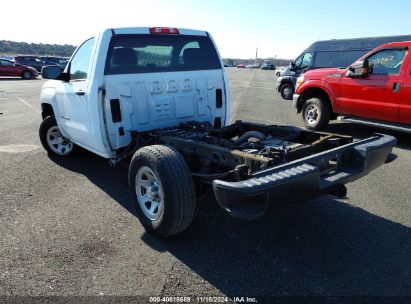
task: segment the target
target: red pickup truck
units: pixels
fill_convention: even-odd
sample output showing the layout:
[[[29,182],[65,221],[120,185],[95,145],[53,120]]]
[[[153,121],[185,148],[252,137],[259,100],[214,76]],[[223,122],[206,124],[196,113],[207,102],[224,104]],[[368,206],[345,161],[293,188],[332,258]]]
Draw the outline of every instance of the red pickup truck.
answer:
[[[340,116],[343,120],[404,131],[411,132],[411,55],[409,51],[411,47],[411,41],[384,44],[371,51],[347,68],[332,68],[312,70],[305,73],[297,79],[296,92],[293,97],[293,105],[302,116],[307,129],[318,130],[326,126],[330,120],[335,119]]]

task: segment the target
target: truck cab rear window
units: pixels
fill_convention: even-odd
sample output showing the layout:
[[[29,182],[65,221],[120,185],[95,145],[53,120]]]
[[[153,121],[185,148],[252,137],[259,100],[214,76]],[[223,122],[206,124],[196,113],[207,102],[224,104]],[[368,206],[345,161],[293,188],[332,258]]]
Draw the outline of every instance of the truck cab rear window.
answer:
[[[204,70],[221,69],[221,64],[218,56],[213,44],[209,38],[204,36],[176,35],[116,35],[111,40],[105,67],[105,75],[143,73],[164,72],[185,71]]]
[[[317,68],[342,67],[346,67],[348,66],[367,52],[367,50],[349,50],[347,51],[318,51],[315,56],[314,62],[314,66]]]

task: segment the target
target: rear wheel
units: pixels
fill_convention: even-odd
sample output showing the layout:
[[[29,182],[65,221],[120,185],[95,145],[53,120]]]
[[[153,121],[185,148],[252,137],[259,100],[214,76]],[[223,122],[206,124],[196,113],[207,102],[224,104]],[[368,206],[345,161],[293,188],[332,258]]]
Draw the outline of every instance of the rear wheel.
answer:
[[[331,110],[329,104],[321,98],[311,98],[304,103],[302,110],[302,115],[305,125],[308,129],[315,130],[319,130],[325,127],[328,123],[330,119],[331,114]]]
[[[137,214],[142,224],[149,233],[162,237],[167,237],[174,235],[187,229],[193,220],[196,206],[195,188],[191,174],[187,165],[184,159],[179,152],[170,147],[161,145],[154,145],[141,148],[134,155],[131,162],[128,175],[133,209]]]
[[[294,92],[294,87],[289,83],[285,83],[287,84],[283,84],[280,88],[280,93],[283,99],[291,100],[293,96]]]
[[[72,155],[76,147],[72,142],[62,136],[58,127],[54,116],[47,116],[43,121],[40,126],[39,132],[40,140],[43,146],[49,154],[60,156],[67,156]]]
[[[25,79],[30,79],[34,76],[33,75],[30,71],[23,71],[21,75],[22,78]]]

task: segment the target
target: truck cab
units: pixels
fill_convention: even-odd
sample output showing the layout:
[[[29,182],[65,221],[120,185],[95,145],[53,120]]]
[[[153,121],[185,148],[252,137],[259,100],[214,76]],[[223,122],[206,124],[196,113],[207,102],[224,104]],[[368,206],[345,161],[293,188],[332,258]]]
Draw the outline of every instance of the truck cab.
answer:
[[[345,69],[321,69],[307,72],[297,80],[297,90],[294,96],[294,105],[302,115],[305,123],[308,128],[316,130],[323,128],[330,118],[340,115],[344,119],[378,126],[406,131],[411,126],[411,106],[410,99],[411,93],[409,75],[411,56],[409,52],[411,42],[396,42],[381,45],[362,57]]]
[[[100,35],[84,41],[74,53],[64,72],[57,79],[44,84],[40,98],[43,102],[43,109],[52,107],[62,135],[75,144],[90,150],[104,157],[114,158],[121,149],[129,145],[132,139],[131,132],[142,132],[156,128],[166,128],[189,120],[205,122],[221,127],[229,122],[227,79],[212,38],[207,32],[181,29],[135,28],[104,30]]]

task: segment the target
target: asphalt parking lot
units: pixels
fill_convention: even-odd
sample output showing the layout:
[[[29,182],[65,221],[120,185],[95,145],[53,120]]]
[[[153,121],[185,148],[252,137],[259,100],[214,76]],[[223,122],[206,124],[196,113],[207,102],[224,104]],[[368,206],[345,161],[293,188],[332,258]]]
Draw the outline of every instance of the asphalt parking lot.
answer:
[[[411,136],[392,132],[400,141],[394,151],[398,158],[362,179],[348,186],[348,199],[338,199],[328,196],[297,205],[277,207],[270,215],[260,220],[249,222],[232,219],[220,209],[211,194],[199,198],[197,215],[191,227],[184,233],[166,240],[157,239],[145,233],[137,218],[129,210],[129,197],[126,166],[111,168],[104,159],[87,153],[72,159],[51,159],[41,147],[38,137],[38,127],[40,123],[39,93],[43,80],[24,80],[0,77],[0,295],[47,295],[200,296],[265,296],[269,295],[366,296],[411,296]],[[264,123],[291,124],[301,126],[301,119],[295,114],[289,101],[284,101],[275,90],[275,77],[273,71],[234,69],[227,69],[230,80],[233,118]],[[378,130],[367,127],[344,123],[334,123],[327,130],[360,138]]]

